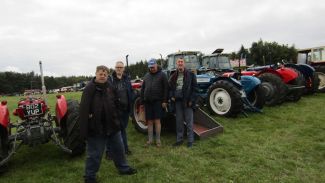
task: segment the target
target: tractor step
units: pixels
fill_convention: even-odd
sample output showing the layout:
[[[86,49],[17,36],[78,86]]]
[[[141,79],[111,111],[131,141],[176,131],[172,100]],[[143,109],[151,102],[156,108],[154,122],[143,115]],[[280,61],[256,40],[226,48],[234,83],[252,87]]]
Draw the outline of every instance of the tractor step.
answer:
[[[198,139],[203,139],[212,136],[216,135],[223,132],[223,126],[221,125],[214,119],[202,110],[203,109],[198,108],[194,113],[194,121],[193,130],[195,134]]]

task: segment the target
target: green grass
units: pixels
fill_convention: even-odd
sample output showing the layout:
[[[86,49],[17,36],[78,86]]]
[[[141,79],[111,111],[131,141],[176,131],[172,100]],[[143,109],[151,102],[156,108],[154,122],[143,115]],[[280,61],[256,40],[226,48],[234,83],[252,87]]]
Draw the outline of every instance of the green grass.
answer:
[[[98,176],[101,183],[110,182],[194,182],[290,182],[325,182],[325,110],[324,106],[325,100],[325,94],[318,94],[311,96],[304,96],[298,103],[285,103],[280,106],[265,108],[263,114],[249,113],[248,119],[242,115],[237,118],[226,118],[216,117],[216,120],[224,126],[224,134],[196,142],[193,148],[189,149],[184,146],[172,149],[171,145],[175,140],[175,133],[162,132],[162,139],[163,147],[159,149],[154,147],[146,148],[142,147],[146,140],[146,136],[137,132],[130,123],[128,129],[129,148],[135,153],[127,158],[129,163],[138,169],[138,174],[130,176],[119,176],[112,162],[103,159]],[[1,175],[0,182],[10,183],[19,182],[44,183],[61,182],[74,183],[83,182],[83,177],[85,155],[75,158],[71,158],[52,143],[33,148],[24,146],[14,155],[9,164],[9,171]],[[18,97],[7,97],[8,105],[11,111],[16,107]],[[80,93],[68,93],[65,98],[80,98]],[[49,95],[49,101],[54,112],[55,95]]]

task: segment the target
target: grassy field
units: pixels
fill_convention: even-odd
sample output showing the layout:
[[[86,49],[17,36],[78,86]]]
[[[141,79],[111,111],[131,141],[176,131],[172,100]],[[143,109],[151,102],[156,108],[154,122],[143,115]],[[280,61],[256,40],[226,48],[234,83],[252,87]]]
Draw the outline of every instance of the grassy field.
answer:
[[[163,146],[159,149],[155,147],[144,148],[146,136],[137,132],[130,123],[128,129],[128,136],[130,148],[134,153],[128,157],[129,163],[138,169],[138,174],[130,176],[120,176],[111,161],[103,160],[98,177],[100,182],[137,182],[141,183],[148,182],[225,182],[229,183],[238,182],[293,182],[325,182],[325,94],[318,94],[311,96],[304,96],[298,103],[285,103],[280,106],[265,108],[263,114],[249,114],[248,119],[242,115],[237,118],[224,118],[216,117],[216,120],[224,126],[224,134],[196,142],[192,150],[185,147],[176,148],[170,147],[175,140],[175,134],[162,132],[162,140]],[[83,177],[85,155],[75,158],[71,158],[52,143],[48,143],[35,148],[23,147],[14,155],[9,164],[9,171],[0,175],[0,182],[7,183],[25,182],[36,183],[74,183],[83,182]],[[19,97],[9,97],[0,99],[7,100],[11,112],[16,107]],[[68,93],[65,98],[80,99],[80,93]],[[53,113],[55,96],[50,94],[49,99]]]

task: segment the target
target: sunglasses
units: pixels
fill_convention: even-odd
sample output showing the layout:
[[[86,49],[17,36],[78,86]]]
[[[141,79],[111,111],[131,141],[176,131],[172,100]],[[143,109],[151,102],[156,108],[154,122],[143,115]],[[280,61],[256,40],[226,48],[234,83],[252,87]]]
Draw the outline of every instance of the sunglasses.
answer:
[[[123,67],[114,67],[117,69],[121,69],[125,67]]]

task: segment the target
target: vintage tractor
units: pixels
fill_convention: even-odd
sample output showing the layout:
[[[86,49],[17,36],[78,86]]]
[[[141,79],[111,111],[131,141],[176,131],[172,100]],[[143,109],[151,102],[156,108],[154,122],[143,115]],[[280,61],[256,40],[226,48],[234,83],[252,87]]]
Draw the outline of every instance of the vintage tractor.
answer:
[[[227,54],[222,54],[223,49],[218,49],[211,54],[212,55],[207,55],[203,56],[202,65],[200,69],[200,73],[205,73],[212,76],[218,77],[223,76],[227,77],[231,76],[234,80],[235,79],[239,81],[247,97],[242,97],[243,103],[246,109],[253,111],[260,111],[258,109],[262,109],[265,103],[265,97],[263,88],[259,79],[255,77],[251,76],[242,76],[240,72],[235,72],[231,66],[229,58]]]
[[[225,116],[236,116],[243,111],[244,107],[243,100],[242,102],[241,97],[246,98],[245,93],[240,83],[236,79],[227,77],[217,76],[211,71],[202,68],[202,58],[203,54],[201,52],[193,51],[181,51],[183,52],[178,52],[168,55],[168,72],[173,73],[176,69],[176,61],[182,57],[185,61],[186,68],[192,71],[197,74],[198,96],[199,94],[198,102],[201,106],[207,104],[210,111],[218,115]]]
[[[186,68],[197,74],[198,93],[199,97],[197,103],[200,107],[203,105],[207,105],[212,112],[218,115],[232,117],[236,116],[240,113],[244,111],[245,107],[255,111],[261,111],[252,105],[249,101],[242,85],[239,81],[231,77],[226,77],[220,76],[215,74],[216,69],[212,70],[206,69],[202,67],[202,59],[203,53],[196,51],[181,51],[168,55],[167,64],[167,68],[165,71],[169,77],[176,69],[176,60],[181,57],[185,60]],[[140,104],[140,95],[141,83],[132,83],[135,93],[136,97],[134,101],[133,123],[135,124],[135,128],[142,132],[147,132],[147,127],[145,123],[138,119],[142,119],[140,116],[143,111],[139,108]],[[175,117],[172,115],[166,115],[172,113],[173,115],[173,107],[169,107],[166,114],[165,119],[170,119]],[[253,88],[259,84],[259,80],[252,77],[251,83],[253,84],[249,87]],[[249,82],[245,82],[243,78],[243,83],[247,84]],[[170,126],[174,126],[173,122]],[[164,120],[167,121],[174,121],[172,120]],[[202,111],[200,109],[196,111]],[[165,126],[169,126],[167,123]]]
[[[304,79],[304,83],[305,85],[304,92],[306,94],[312,94],[318,91],[319,86],[320,82],[319,79],[318,74],[312,66],[305,64],[300,64],[284,63],[284,66],[290,68],[295,69],[293,70],[298,71],[303,75]]]
[[[66,100],[63,95],[58,95],[56,105],[56,114],[54,115],[50,114],[50,111],[45,99],[45,92],[43,97],[30,96],[23,98],[19,101],[16,109],[14,110],[13,115],[18,116],[19,120],[13,124],[10,120],[9,113],[7,106],[7,101],[1,101],[0,110],[0,167],[4,167],[9,160],[18,150],[23,145],[27,145],[31,147],[35,147],[41,144],[47,143],[51,140],[64,151],[72,155],[78,155],[83,153],[85,149],[85,144],[84,140],[80,138],[79,109],[79,103],[75,100]],[[45,88],[44,83],[43,88]]]
[[[317,87],[319,92],[325,92],[325,46],[321,46],[319,47],[310,48],[302,49],[298,50],[298,58],[297,65],[302,65],[307,64],[314,68],[315,72],[316,72],[312,78],[309,78],[309,80],[314,81],[315,85],[310,87],[311,89],[312,87],[311,93],[315,92],[314,91],[313,89]],[[317,86],[317,82],[319,82],[318,84]]]
[[[262,82],[262,85],[264,89],[266,97],[266,104],[271,106],[273,105],[280,104],[287,99],[294,102],[298,101],[301,97],[303,93],[305,86],[304,76],[300,71],[293,68],[286,67],[282,64],[274,64],[271,65],[256,67],[247,68],[247,70],[240,73],[243,75],[254,76],[259,78]]]

